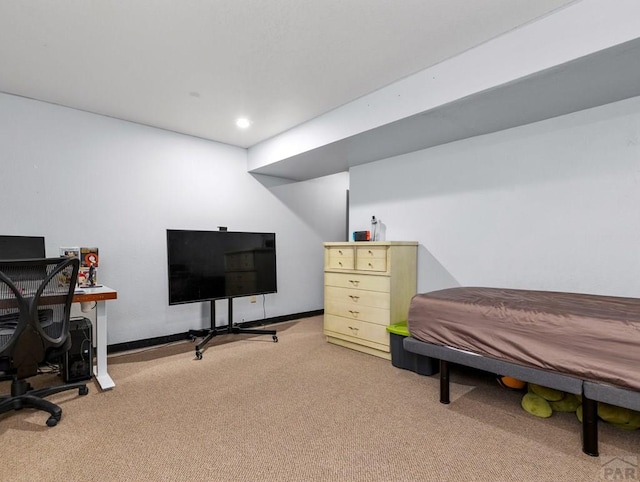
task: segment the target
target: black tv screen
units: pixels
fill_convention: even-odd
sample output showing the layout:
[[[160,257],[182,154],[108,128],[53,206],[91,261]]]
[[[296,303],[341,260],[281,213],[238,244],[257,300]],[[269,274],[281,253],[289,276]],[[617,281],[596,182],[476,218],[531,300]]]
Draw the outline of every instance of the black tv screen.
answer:
[[[275,233],[265,233],[217,231],[167,230],[168,277],[169,305],[177,304],[256,295],[277,292]]]
[[[0,235],[0,260],[34,259],[39,258],[45,258],[45,238],[40,236],[22,236]]]

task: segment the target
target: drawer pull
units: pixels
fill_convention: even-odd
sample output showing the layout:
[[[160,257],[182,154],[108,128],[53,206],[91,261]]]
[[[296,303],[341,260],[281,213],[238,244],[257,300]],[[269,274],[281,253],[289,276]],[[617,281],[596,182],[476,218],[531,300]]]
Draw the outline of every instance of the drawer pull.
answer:
[[[359,300],[359,296],[355,295],[349,295],[349,296],[352,300],[353,301],[357,302]]]
[[[349,280],[349,281],[352,285],[357,286],[359,285],[359,280]]]
[[[373,268],[373,264],[372,263],[368,263],[368,266],[372,268]]]
[[[341,256],[343,253],[343,251],[342,250],[338,250],[338,252]]]
[[[348,328],[357,334],[358,330],[358,328],[357,327],[353,327],[349,326]]]
[[[341,261],[338,261],[338,265],[341,266],[343,265]]]
[[[368,250],[368,253],[371,255],[373,255],[373,252],[370,250]]]
[[[353,317],[357,318],[359,314],[359,311],[349,310],[349,312]]]

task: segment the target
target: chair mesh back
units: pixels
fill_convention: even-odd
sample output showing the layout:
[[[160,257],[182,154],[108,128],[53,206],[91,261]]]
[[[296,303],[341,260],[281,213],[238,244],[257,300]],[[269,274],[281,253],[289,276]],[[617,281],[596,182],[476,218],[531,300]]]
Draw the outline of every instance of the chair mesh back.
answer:
[[[54,258],[34,260],[0,261],[0,349],[0,354],[5,351],[1,347],[13,345],[12,356],[16,365],[20,359],[21,351],[24,355],[31,354],[28,363],[42,362],[45,354],[51,349],[62,346],[68,340],[70,310],[77,277],[79,263],[77,259]],[[11,328],[18,333],[9,332]]]
[[[32,316],[36,317],[33,310],[37,309],[37,315],[43,336],[47,339],[49,346],[60,346],[67,335],[71,303],[76,281],[73,279],[73,286],[69,286],[72,281],[73,264],[61,265],[53,263],[46,265],[46,278],[41,280],[37,296],[32,300]]]
[[[17,337],[17,330],[20,319],[20,308],[22,301],[17,290],[11,281],[4,273],[0,272],[0,356],[5,356],[9,353],[11,348]],[[26,323],[26,316],[22,323]]]

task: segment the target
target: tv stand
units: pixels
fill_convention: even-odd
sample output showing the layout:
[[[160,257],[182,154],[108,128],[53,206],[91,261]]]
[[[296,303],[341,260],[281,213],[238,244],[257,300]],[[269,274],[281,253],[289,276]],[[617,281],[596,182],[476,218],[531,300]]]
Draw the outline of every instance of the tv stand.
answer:
[[[278,339],[276,330],[254,329],[244,328],[233,326],[233,317],[232,298],[228,298],[228,323],[226,327],[216,327],[215,324],[215,300],[210,300],[211,318],[211,326],[209,329],[195,330],[189,330],[189,335],[193,342],[198,338],[203,338],[195,348],[195,353],[196,359],[201,360],[203,355],[202,350],[205,345],[215,336],[223,334],[250,334],[271,335],[274,343],[278,342]]]

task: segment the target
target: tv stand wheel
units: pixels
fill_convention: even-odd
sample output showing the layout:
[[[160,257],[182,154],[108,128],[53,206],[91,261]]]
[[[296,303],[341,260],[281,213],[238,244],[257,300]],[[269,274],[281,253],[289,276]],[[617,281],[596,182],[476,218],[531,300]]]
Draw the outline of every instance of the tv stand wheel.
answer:
[[[202,352],[198,351],[195,352],[196,358],[196,359],[201,360],[203,356]]]
[[[275,343],[279,342],[278,341],[278,339],[277,335],[272,335],[273,341]]]

